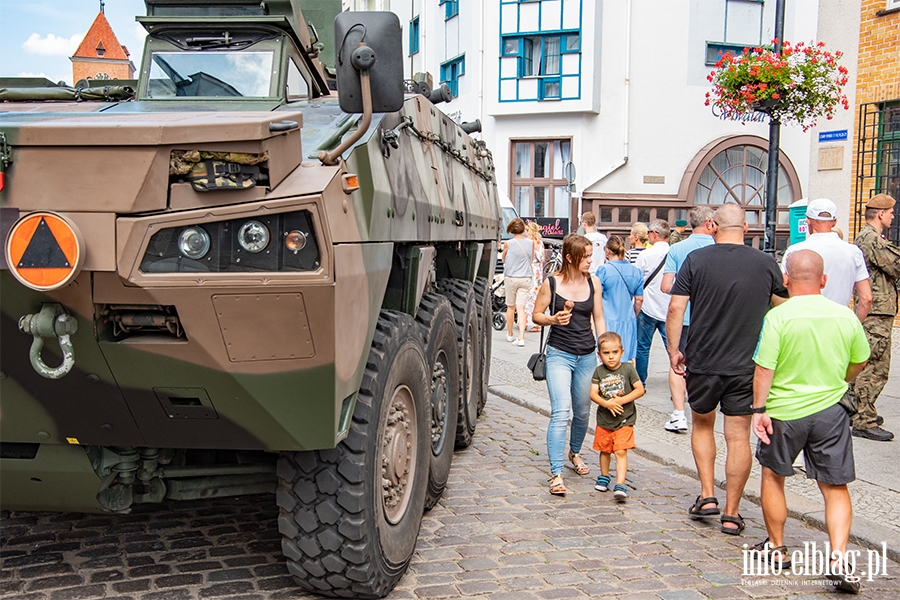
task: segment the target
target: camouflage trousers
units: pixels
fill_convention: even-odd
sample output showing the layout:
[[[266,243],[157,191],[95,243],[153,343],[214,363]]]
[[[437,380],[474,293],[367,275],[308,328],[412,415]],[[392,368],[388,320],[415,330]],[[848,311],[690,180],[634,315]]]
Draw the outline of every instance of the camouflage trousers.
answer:
[[[859,401],[859,406],[857,412],[851,420],[853,429],[866,429],[874,426],[877,415],[875,403],[887,382],[889,374],[891,357],[891,341],[893,317],[877,315],[869,315],[862,324],[870,346],[871,355],[863,370],[852,385],[852,389]]]

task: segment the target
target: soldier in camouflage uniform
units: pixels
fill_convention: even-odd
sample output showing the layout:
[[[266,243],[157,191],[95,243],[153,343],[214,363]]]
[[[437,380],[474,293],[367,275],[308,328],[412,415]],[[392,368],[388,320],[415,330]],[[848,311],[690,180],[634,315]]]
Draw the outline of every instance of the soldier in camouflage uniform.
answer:
[[[855,244],[863,251],[869,272],[873,298],[872,307],[863,324],[871,350],[871,358],[855,382],[855,393],[859,400],[859,407],[852,419],[852,432],[854,436],[880,441],[891,441],[895,434],[882,428],[883,419],[876,414],[875,402],[888,380],[891,356],[891,340],[893,320],[898,310],[898,284],[900,280],[900,249],[881,237],[882,231],[890,225],[893,219],[895,200],[886,194],[875,195],[866,205],[865,216],[867,222],[855,240]]]
[[[675,228],[671,231],[667,241],[670,246],[678,242],[682,241],[685,237],[685,229],[687,225],[687,221],[683,219],[675,220]]]

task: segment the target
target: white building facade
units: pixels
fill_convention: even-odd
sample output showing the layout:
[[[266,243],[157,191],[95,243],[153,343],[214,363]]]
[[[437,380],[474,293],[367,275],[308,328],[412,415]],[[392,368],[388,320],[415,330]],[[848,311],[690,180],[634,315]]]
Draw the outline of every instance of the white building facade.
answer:
[[[853,109],[856,104],[856,85],[859,54],[861,0],[820,0],[816,39],[824,41],[830,50],[840,50],[844,53],[840,63],[849,69],[849,81],[845,89],[851,110],[837,110],[834,119],[821,121],[809,131],[810,155],[809,185],[805,193],[809,199],[826,197],[834,201],[839,211],[837,227],[843,230],[846,239],[852,241],[853,233],[851,213],[854,209],[852,187],[852,160],[856,147],[855,127],[858,116]]]
[[[776,0],[483,0],[360,0],[344,3],[351,9],[390,10],[398,14],[403,27],[408,77],[425,70],[452,87],[454,100],[441,108],[459,122],[482,120],[483,137],[493,152],[500,192],[507,194],[523,217],[559,218],[570,229],[577,228],[579,212],[594,211],[602,231],[627,232],[633,222],[664,218],[672,224],[696,204],[739,203],[745,207],[751,228],[746,242],[760,247],[763,234],[769,117],[760,113],[740,119],[720,114],[703,103],[710,86],[707,77],[720,53],[769,43],[774,36]],[[818,151],[801,128],[782,126],[778,200],[778,247],[785,247],[788,234],[788,205],[804,196]],[[815,0],[786,0],[785,38],[793,42],[817,40],[819,2]],[[574,186],[567,186],[565,164],[574,164]]]

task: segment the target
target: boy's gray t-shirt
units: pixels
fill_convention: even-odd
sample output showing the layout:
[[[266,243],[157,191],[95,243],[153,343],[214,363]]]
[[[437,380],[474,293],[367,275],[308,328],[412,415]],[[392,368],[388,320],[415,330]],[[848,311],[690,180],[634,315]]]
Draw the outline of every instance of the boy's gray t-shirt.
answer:
[[[592,378],[592,383],[597,384],[602,397],[609,399],[619,395],[627,395],[634,390],[633,384],[641,380],[631,362],[620,363],[619,368],[613,371],[608,369],[605,365],[601,364],[596,368]],[[623,413],[617,416],[613,416],[610,410],[598,405],[597,410],[597,425],[608,430],[616,430],[624,426],[633,426],[636,421],[636,409],[635,402],[630,402],[623,405]]]

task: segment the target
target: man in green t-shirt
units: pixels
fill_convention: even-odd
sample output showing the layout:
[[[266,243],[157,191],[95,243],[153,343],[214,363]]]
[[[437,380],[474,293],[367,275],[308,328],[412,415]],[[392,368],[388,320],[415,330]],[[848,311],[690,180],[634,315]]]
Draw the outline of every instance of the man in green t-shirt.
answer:
[[[769,538],[753,547],[766,555],[776,568],[789,569],[790,560],[783,538],[787,509],[784,491],[785,478],[793,474],[793,462],[803,449],[807,477],[816,480],[824,498],[831,549],[840,552],[844,560],[833,560],[826,575],[839,588],[856,594],[859,589],[858,579],[847,572],[846,551],[853,509],[846,484],[856,479],[849,416],[839,402],[851,381],[859,374],[869,356],[868,342],[859,320],[850,309],[828,300],[820,293],[826,282],[822,256],[810,250],[800,250],[788,257],[784,279],[791,298],[767,314],[754,359],[755,363],[752,429],[759,439],[756,456],[762,468],[761,502]]]

